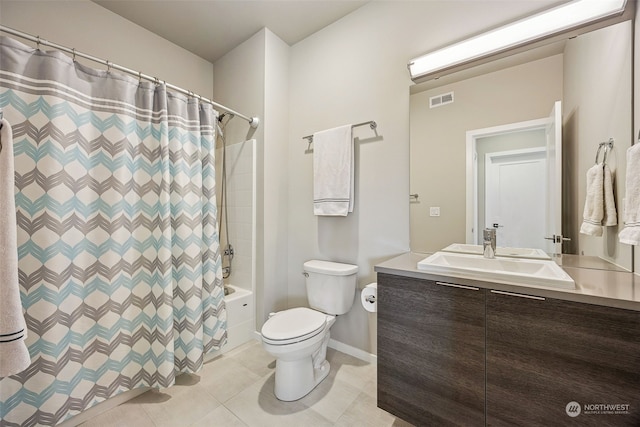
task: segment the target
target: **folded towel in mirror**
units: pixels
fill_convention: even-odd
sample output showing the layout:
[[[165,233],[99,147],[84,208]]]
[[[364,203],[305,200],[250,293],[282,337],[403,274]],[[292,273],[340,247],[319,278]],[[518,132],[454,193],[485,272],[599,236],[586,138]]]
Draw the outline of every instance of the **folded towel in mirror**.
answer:
[[[625,196],[626,201],[624,211],[624,224],[625,228],[619,233],[619,242],[631,245],[640,245],[640,142],[627,149],[626,155],[627,161]]]
[[[587,182],[586,191],[587,191],[583,215],[583,222],[580,229],[580,233],[593,236],[602,236],[603,232],[602,222],[604,217],[604,176],[602,164],[596,164],[587,170],[586,178]]]
[[[587,192],[583,214],[583,222],[579,233],[594,236],[603,236],[603,226],[613,226],[617,225],[617,212],[615,201],[613,181],[614,181],[613,174],[608,165],[600,163],[591,167],[587,172]]]
[[[606,163],[603,168],[603,173],[604,177],[603,181],[604,201],[604,216],[602,222],[602,226],[614,226],[618,224],[614,190],[614,178],[613,173]]]

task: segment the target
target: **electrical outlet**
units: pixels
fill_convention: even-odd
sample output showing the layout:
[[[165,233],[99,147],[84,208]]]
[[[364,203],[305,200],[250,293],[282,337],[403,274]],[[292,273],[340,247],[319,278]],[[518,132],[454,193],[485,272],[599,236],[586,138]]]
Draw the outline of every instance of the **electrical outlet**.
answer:
[[[440,215],[440,207],[430,207],[430,216],[433,217],[439,217]]]

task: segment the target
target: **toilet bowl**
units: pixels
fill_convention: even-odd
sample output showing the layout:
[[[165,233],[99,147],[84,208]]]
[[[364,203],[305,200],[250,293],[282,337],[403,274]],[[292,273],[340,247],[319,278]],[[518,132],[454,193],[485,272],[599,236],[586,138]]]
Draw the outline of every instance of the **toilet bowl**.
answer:
[[[284,401],[293,401],[302,398],[317,386],[329,374],[330,366],[326,358],[326,351],[330,336],[330,328],[335,322],[337,315],[346,313],[352,306],[355,291],[357,266],[323,261],[309,261],[304,264],[308,296],[311,308],[303,307],[292,308],[272,314],[261,329],[263,348],[276,358],[275,385],[274,391],[277,398]]]
[[[288,401],[298,400],[307,394],[328,375],[330,368],[329,364],[326,360],[326,350],[330,336],[329,329],[335,321],[335,317],[307,308],[300,307],[282,311],[274,314],[265,324],[262,329],[263,348],[276,358],[275,395],[279,400]]]

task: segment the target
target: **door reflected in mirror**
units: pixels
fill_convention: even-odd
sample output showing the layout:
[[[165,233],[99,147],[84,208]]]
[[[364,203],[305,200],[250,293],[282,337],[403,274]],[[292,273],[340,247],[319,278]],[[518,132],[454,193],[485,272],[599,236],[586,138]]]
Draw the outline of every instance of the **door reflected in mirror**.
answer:
[[[498,241],[504,247],[541,249],[550,254],[559,254],[562,246],[554,242],[561,241],[553,236],[562,236],[561,211],[561,201],[562,184],[560,175],[562,158],[561,134],[561,102],[557,101],[546,118],[469,131],[466,135],[467,178],[466,199],[467,213],[466,230],[466,243],[481,244],[481,229],[495,227]]]
[[[467,225],[468,232],[467,243],[482,244],[482,228],[495,228],[497,239],[501,246],[546,249],[544,237],[545,229],[545,210],[547,198],[545,181],[546,171],[546,149],[544,128],[518,130],[519,124],[505,126],[512,129],[485,135],[482,130],[472,131],[468,135],[472,145],[468,147],[467,156],[473,156],[474,170],[466,170],[473,182],[473,189],[467,189],[467,205],[472,209],[467,214],[473,222]]]

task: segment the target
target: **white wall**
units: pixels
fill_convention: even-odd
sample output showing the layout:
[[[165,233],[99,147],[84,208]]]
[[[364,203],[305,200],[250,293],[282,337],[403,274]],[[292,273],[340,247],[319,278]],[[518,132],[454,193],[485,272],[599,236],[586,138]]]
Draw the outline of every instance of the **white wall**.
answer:
[[[256,116],[262,118],[264,114],[264,71],[265,44],[266,30],[261,30],[243,43],[215,62],[213,66],[214,82],[213,92],[215,101],[247,116]],[[236,117],[226,127],[227,144],[233,144],[255,137],[261,146],[264,138],[264,126],[259,126],[254,133],[246,121]]]
[[[359,288],[375,280],[374,265],[395,255],[409,250],[409,78],[406,65],[412,57],[544,7],[549,1],[492,2],[488,1],[394,1],[390,2],[372,2],[293,46],[291,52],[290,85],[289,167],[288,288],[290,306],[306,304],[306,293],[301,272],[304,261],[315,258],[353,263],[359,266]],[[378,123],[377,134],[367,127],[355,129],[353,134],[361,140],[356,143],[356,193],[354,213],[345,218],[317,218],[312,214],[312,156],[305,153],[306,144],[302,136],[339,125],[374,120]],[[369,338],[370,319],[356,298],[352,312],[339,318],[331,330],[333,339],[375,354],[375,344]]]
[[[288,188],[289,172],[286,166],[288,149],[289,113],[289,71],[290,47],[270,31],[266,29],[265,60],[265,97],[264,128],[265,135],[263,171],[263,240],[261,245],[263,265],[262,273],[263,285],[262,290],[263,294],[262,311],[256,314],[257,331],[259,330],[270,312],[288,308],[287,281],[288,243],[287,239],[289,215],[288,210]]]
[[[563,234],[579,240],[579,254],[595,255],[631,270],[631,251],[628,245],[620,244],[617,235],[622,226],[606,227],[602,237],[587,236],[579,233],[586,193],[586,170],[593,166],[599,143],[615,138],[614,150],[607,157],[607,163],[615,174],[615,184],[619,223],[622,224],[621,203],[625,193],[626,151],[633,143],[631,110],[632,102],[632,23],[628,21],[568,40],[564,53],[564,67],[565,71],[563,117],[563,142],[565,153],[563,157],[571,175],[571,181],[564,182],[579,191],[564,192],[567,205],[562,210],[573,218],[571,230],[563,230]],[[572,198],[567,200],[569,193]]]
[[[112,62],[125,67],[150,75],[209,98],[213,95],[213,65],[209,62],[88,0],[64,1],[24,1],[2,0],[0,4],[0,24],[50,41]],[[105,69],[99,64],[79,59],[91,67]],[[21,42],[32,46],[36,44],[17,38]],[[43,46],[43,50],[52,49]]]
[[[233,144],[250,137],[257,138],[257,225],[256,242],[257,246],[256,263],[256,331],[260,329],[269,312],[287,308],[286,268],[287,256],[286,226],[288,217],[287,208],[286,185],[288,173],[286,166],[286,157],[288,118],[288,89],[289,47],[268,29],[264,29],[214,63],[215,84],[214,95],[216,100],[245,114],[259,117],[262,122],[254,134],[245,121],[234,119],[227,127],[227,144]]]

